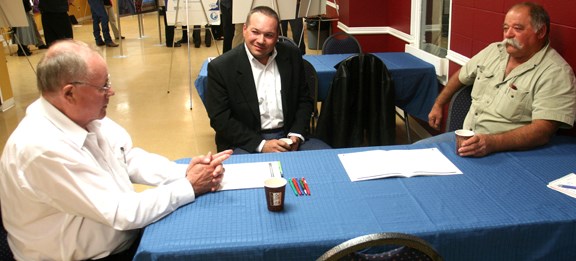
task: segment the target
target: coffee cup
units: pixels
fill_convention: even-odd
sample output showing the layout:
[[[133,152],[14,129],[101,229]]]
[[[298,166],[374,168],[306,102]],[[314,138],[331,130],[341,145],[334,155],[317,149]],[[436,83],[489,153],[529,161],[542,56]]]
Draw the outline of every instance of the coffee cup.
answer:
[[[474,131],[462,129],[460,129],[455,131],[456,139],[456,152],[458,155],[458,151],[461,146],[462,142],[474,136]]]
[[[274,178],[269,178],[264,181],[264,186],[266,197],[267,206],[268,210],[273,212],[282,211],[284,207],[285,189],[287,183],[286,179],[278,177],[272,177]]]

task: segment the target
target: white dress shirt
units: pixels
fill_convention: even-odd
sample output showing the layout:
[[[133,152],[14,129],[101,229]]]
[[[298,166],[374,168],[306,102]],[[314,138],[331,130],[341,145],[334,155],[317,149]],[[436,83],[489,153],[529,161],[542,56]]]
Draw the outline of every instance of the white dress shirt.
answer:
[[[249,52],[248,48],[245,48],[250,62],[258,97],[261,125],[261,129],[275,129],[283,127],[283,114],[282,107],[281,84],[281,79],[275,59],[278,53],[275,48],[265,65],[261,63]]]
[[[40,98],[28,107],[25,117],[7,141],[0,161],[0,197],[4,224],[9,234],[8,239],[10,246],[18,260],[77,260],[101,258],[127,249],[136,238],[139,229],[165,216],[184,204],[194,201],[195,197],[192,186],[185,177],[186,166],[176,164],[164,157],[133,147],[129,134],[119,125],[107,118],[90,123],[87,131],[77,125],[44,99]],[[140,193],[134,191],[132,183],[159,186]]]
[[[283,118],[281,78],[279,70],[275,59],[277,55],[277,50],[275,49],[269,58],[266,65],[261,63],[250,53],[248,48],[245,45],[245,50],[251,65],[253,76],[257,91],[261,124],[261,129],[266,130],[280,128],[284,126],[284,118]],[[300,138],[301,142],[305,140],[301,134],[293,133],[289,133],[287,137],[294,136]],[[255,150],[261,152],[266,141],[264,139]]]

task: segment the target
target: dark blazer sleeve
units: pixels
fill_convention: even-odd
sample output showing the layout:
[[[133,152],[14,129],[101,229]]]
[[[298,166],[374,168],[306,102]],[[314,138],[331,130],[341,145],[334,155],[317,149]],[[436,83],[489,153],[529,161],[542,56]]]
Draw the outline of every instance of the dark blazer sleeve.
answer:
[[[239,46],[211,61],[208,65],[208,78],[206,94],[205,95],[206,101],[205,105],[210,119],[210,124],[216,133],[216,143],[219,151],[231,148],[240,148],[253,153],[263,139],[258,133],[260,126],[260,122],[257,95],[250,64],[243,45]]]
[[[307,84],[301,52],[298,48],[286,43],[281,42],[276,45],[278,51],[277,62],[278,68],[281,76],[283,109],[285,132],[290,132],[297,133],[307,137],[310,124],[310,119],[313,109],[313,100],[310,94],[310,89]]]

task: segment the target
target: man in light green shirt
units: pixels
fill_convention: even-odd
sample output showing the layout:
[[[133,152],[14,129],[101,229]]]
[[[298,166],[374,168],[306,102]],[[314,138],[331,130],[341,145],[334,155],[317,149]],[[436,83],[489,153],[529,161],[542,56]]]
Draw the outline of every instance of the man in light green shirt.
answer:
[[[480,157],[497,151],[516,150],[523,150],[546,144],[559,128],[570,128],[574,123],[576,111],[576,82],[572,69],[560,55],[549,46],[549,34],[550,22],[548,14],[541,6],[528,2],[514,5],[506,15],[503,27],[504,41],[491,44],[475,56],[456,73],[452,76],[438,97],[429,115],[429,125],[439,129],[444,105],[448,103],[455,92],[467,85],[473,85],[472,94],[472,104],[464,122],[463,128],[475,131],[476,135],[463,143],[462,147],[458,150],[458,155]]]

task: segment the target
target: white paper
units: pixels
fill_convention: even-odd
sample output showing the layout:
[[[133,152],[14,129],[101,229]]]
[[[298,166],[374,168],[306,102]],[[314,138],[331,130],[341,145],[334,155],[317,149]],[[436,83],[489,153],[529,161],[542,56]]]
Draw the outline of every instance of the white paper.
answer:
[[[223,164],[225,171],[220,190],[231,190],[240,189],[259,188],[263,188],[265,180],[271,177],[282,177],[283,175],[280,161],[273,161],[271,162],[238,163],[236,164]]]
[[[295,19],[296,13],[296,8],[297,4],[296,0],[244,0],[240,1],[232,1],[232,10],[233,14],[232,21],[235,24],[241,24],[245,23],[248,14],[252,8],[259,6],[267,6],[271,8],[277,12],[280,20],[290,20]]]
[[[576,198],[576,174],[572,173],[569,174],[564,176],[549,183],[548,187],[552,189],[560,192],[572,197]],[[565,188],[561,187],[561,185],[567,185],[565,186],[575,187],[573,188]]]
[[[300,4],[300,7],[298,11],[298,17],[310,17],[315,16],[322,15],[326,14],[326,0],[302,0]]]
[[[457,167],[436,148],[428,149],[402,150],[374,150],[352,153],[340,154],[338,155],[351,181],[356,181],[392,177],[396,176],[405,177],[409,177],[423,175],[453,175],[462,173]]]

